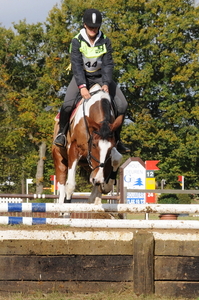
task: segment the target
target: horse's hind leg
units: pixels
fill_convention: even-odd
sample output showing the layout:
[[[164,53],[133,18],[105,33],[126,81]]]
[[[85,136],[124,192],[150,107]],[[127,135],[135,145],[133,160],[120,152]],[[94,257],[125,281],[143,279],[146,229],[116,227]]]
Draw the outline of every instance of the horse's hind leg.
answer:
[[[66,159],[64,159],[60,152],[60,150],[58,147],[54,146],[53,145],[52,154],[54,162],[56,176],[56,180],[58,185],[59,198],[58,201],[60,204],[64,203],[65,195],[65,188],[67,172],[67,163]]]
[[[68,168],[68,176],[66,184],[66,198],[68,202],[70,201],[73,193],[75,189],[76,182],[75,181],[75,177],[77,164],[77,160],[75,160],[72,165],[71,168]]]
[[[71,200],[72,195],[75,189],[76,183],[75,178],[77,165],[79,160],[78,157],[79,156],[77,150],[75,141],[70,147],[68,153],[68,175],[66,185],[66,198],[67,202],[70,202]]]

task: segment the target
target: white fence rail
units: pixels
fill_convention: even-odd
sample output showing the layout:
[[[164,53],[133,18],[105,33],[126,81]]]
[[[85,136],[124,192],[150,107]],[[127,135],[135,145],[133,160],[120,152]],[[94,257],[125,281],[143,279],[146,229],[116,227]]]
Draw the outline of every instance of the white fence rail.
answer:
[[[159,214],[164,213],[185,214],[183,213],[194,214],[199,214],[199,204],[98,204],[100,205],[79,203],[69,204],[47,203],[1,203],[0,208],[0,212],[43,212],[66,213],[79,212],[102,213],[108,212],[123,213],[157,213]]]
[[[76,219],[54,218],[40,218],[22,217],[24,218],[16,217],[6,217],[2,216],[0,219],[0,224],[8,225],[9,224],[16,225],[14,224],[35,225],[47,224],[52,225],[64,225],[69,227],[88,228],[114,228],[137,229],[195,229],[199,230],[199,221],[191,221],[185,220],[187,221],[175,220],[120,220],[112,219],[114,220],[106,219]]]
[[[199,205],[195,204],[100,204],[100,205],[81,203],[62,204],[54,203],[23,203],[22,199],[30,195],[22,195],[21,198],[10,195],[10,197],[4,197],[0,198],[0,213],[15,212],[50,212],[63,214],[64,213],[69,214],[74,212],[107,213],[143,213],[148,214],[153,213],[164,214],[168,213],[179,214],[195,214],[199,215]],[[55,218],[42,218],[20,217],[14,217],[2,216],[0,219],[0,224],[23,224],[30,225],[41,224],[64,225],[74,227],[113,228],[130,228],[167,229],[199,229],[199,221],[195,220],[120,220],[88,219]],[[151,190],[151,192],[172,193],[179,193],[181,192],[189,194],[199,194],[199,191],[191,190],[187,191],[175,190]],[[142,192],[142,190],[131,190],[134,192]],[[36,196],[31,195],[32,199]],[[47,199],[49,195],[45,195]],[[144,193],[148,190],[143,190]],[[41,195],[43,199],[45,197]]]

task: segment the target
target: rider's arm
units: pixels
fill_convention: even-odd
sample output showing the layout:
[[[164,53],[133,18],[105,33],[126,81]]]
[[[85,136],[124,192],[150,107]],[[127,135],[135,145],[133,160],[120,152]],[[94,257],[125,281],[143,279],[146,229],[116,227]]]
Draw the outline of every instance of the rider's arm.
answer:
[[[77,84],[79,88],[81,96],[85,99],[89,99],[90,97],[89,91],[88,90],[86,86],[86,81],[85,74],[83,66],[83,62],[82,55],[79,49],[80,47],[80,42],[76,39],[75,38],[72,40],[71,51],[71,62],[73,74],[75,78]]]
[[[104,54],[102,60],[102,81],[104,85],[109,85],[111,83],[112,79],[113,70],[114,66],[112,55],[112,49],[110,40],[107,37],[105,40],[106,43],[107,53]]]
[[[72,40],[71,47],[71,63],[73,74],[75,78],[76,82],[78,86],[79,87],[83,85],[87,86],[86,85],[86,81],[85,74],[83,66],[83,62],[82,55],[79,49],[80,47],[80,41],[79,43],[78,39],[75,38]]]

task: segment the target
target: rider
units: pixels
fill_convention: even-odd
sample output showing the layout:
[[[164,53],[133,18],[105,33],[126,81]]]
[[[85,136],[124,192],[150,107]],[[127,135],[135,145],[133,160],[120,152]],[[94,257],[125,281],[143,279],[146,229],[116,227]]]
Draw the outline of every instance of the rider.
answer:
[[[84,12],[83,19],[83,24],[84,26],[76,36],[72,39],[70,53],[71,51],[71,62],[73,74],[73,77],[67,89],[63,104],[60,111],[59,132],[53,143],[60,147],[64,147],[66,144],[66,139],[65,135],[69,126],[69,119],[79,93],[80,93],[82,98],[87,99],[91,97],[89,93],[89,88],[96,83],[100,84],[103,90],[109,93],[115,104],[117,112],[117,115],[123,115],[123,121],[127,107],[127,102],[123,94],[112,78],[114,63],[113,65],[111,42],[100,30],[102,19],[101,13],[95,9],[88,9]],[[117,142],[117,150],[122,153],[131,151],[123,145],[120,140],[121,125],[117,130],[115,134]]]

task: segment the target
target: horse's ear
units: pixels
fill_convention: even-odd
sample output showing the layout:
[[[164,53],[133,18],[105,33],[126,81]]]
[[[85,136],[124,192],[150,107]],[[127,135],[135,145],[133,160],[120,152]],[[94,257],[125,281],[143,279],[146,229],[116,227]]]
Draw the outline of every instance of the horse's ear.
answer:
[[[115,131],[122,125],[123,121],[123,115],[119,115],[121,116],[118,116],[112,124],[110,124],[110,127],[111,131],[115,132],[113,131]]]
[[[89,130],[90,132],[90,130],[94,130],[99,131],[100,125],[95,122],[94,120],[87,116],[86,117]]]

